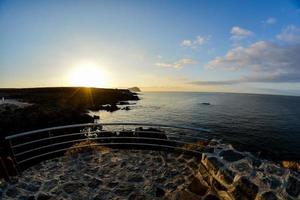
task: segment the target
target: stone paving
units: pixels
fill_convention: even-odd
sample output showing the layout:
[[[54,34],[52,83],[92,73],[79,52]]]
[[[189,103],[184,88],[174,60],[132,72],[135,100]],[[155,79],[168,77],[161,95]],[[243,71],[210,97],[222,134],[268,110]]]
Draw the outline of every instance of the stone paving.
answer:
[[[281,199],[296,200],[300,199],[300,176],[298,172],[283,168],[276,163],[258,158],[247,152],[239,152],[230,145],[214,140],[207,142],[199,142],[185,146],[185,148],[203,153],[195,158],[184,154],[157,151],[143,150],[118,150],[114,149],[103,151],[89,151],[77,153],[43,162],[24,171],[22,175],[9,183],[0,181],[0,198],[5,199],[36,200],[70,200],[89,199],[93,200],[106,199],[123,199],[136,200],[141,199],[188,200],[216,200],[220,199],[229,200],[272,200]]]
[[[21,176],[13,183],[9,185],[4,182],[1,185],[2,199],[36,199],[40,200],[47,199],[75,200],[84,199],[91,199],[95,200],[102,199],[162,199],[177,188],[185,188],[191,181],[193,176],[197,171],[199,162],[196,158],[182,154],[169,153],[156,151],[140,150],[111,150],[111,152],[105,153],[96,152],[80,153],[75,157],[66,156],[46,161],[39,164],[24,171]]]

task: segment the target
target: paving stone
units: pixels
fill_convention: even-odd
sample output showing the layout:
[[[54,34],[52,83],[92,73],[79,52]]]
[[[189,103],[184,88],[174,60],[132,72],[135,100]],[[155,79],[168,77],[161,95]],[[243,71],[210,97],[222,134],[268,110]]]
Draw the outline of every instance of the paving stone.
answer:
[[[55,188],[58,183],[58,180],[56,179],[51,179],[53,180],[46,181],[43,186],[42,190],[45,192],[49,192],[50,191],[54,188]]]
[[[143,182],[144,180],[143,176],[140,174],[130,174],[128,178],[128,181],[131,182]]]
[[[35,197],[31,195],[32,196],[20,196],[19,195],[18,200],[35,200]]]
[[[39,193],[36,199],[37,200],[51,200],[49,199],[53,198],[53,196],[45,193]]]
[[[125,184],[123,185],[122,185],[115,190],[114,191],[115,194],[122,196],[128,196],[133,190],[134,192],[135,186],[131,184]]]
[[[18,196],[20,192],[19,191],[16,187],[12,187],[7,189],[6,194],[8,197],[15,198]]]
[[[103,184],[103,182],[99,179],[95,178],[91,178],[93,179],[88,183],[88,187],[95,189],[100,187],[99,186]]]
[[[71,183],[66,183],[63,187],[63,189],[66,193],[71,194],[72,194],[81,189],[84,187],[84,184],[79,182],[69,182]]]

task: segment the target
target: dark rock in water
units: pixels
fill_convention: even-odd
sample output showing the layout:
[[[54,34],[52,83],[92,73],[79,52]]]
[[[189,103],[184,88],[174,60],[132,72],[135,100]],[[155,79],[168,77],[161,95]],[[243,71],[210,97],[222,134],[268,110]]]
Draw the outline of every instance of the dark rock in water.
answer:
[[[257,199],[260,200],[277,200],[278,199],[274,193],[274,192],[269,191],[264,193]]]
[[[121,101],[117,104],[120,105],[130,105],[130,103],[126,101]]]
[[[156,187],[156,197],[163,197],[165,195],[165,191],[161,188],[160,187]]]
[[[93,115],[93,119],[100,119],[100,116],[96,115]]]
[[[232,150],[227,150],[220,152],[220,154],[219,155],[223,157],[223,159],[227,161],[232,162],[239,160],[245,157],[245,156],[239,153]]]
[[[194,177],[192,182],[191,183],[188,187],[189,190],[194,193],[198,195],[202,196],[207,192],[208,188],[207,186],[202,183],[201,182],[198,178]]]
[[[295,178],[296,177],[290,176],[289,176],[286,189],[286,192],[290,195],[294,197],[297,197],[300,193],[300,181]]]
[[[119,107],[115,104],[107,104],[109,105],[105,105],[101,106],[101,109],[111,112],[118,110],[119,110]]]
[[[128,106],[123,107],[121,110],[126,110],[127,111],[132,109]]]
[[[211,104],[207,102],[203,102],[203,103],[200,104],[202,105],[211,105]]]

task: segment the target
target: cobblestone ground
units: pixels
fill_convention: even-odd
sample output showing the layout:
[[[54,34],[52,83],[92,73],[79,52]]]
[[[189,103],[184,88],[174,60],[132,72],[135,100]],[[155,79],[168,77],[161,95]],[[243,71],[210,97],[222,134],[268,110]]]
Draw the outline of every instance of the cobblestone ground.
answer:
[[[197,172],[199,162],[196,158],[181,154],[141,150],[113,150],[107,153],[94,152],[92,153],[81,153],[76,156],[66,156],[43,162],[24,171],[20,178],[12,184],[1,183],[0,196],[3,199],[36,199],[40,200],[49,199],[73,200],[90,199],[96,200],[101,199],[162,199],[174,190],[187,187],[191,182],[193,175]]]

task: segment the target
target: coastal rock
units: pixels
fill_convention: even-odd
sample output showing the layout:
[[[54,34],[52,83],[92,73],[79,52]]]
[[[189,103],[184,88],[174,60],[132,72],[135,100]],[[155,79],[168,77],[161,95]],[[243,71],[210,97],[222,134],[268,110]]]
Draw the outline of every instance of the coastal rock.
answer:
[[[232,193],[233,196],[237,199],[255,199],[256,196],[258,192],[258,186],[253,183],[245,177],[240,177],[240,178],[237,182],[237,184],[234,189]]]
[[[213,171],[216,174],[218,170],[224,166],[224,164],[216,157],[207,157],[204,161],[204,163],[203,163],[207,168],[209,171]]]
[[[287,185],[286,190],[288,194],[294,197],[296,197],[300,195],[300,181],[294,177],[293,176],[289,176],[287,183]]]
[[[270,176],[263,178],[262,181],[266,186],[272,189],[276,189],[281,185],[281,181],[277,178],[273,176]]]
[[[170,194],[165,198],[168,200],[201,200],[201,197],[200,197],[193,193],[185,190],[181,190],[179,191],[175,191]]]
[[[156,187],[156,193],[155,191],[156,197],[161,197],[165,195],[165,193],[164,189],[160,187]]]
[[[245,156],[239,153],[232,150],[227,150],[220,152],[219,156],[220,156],[225,160],[231,162],[232,162],[240,160],[245,157]]]
[[[208,186],[204,185],[198,178],[194,177],[191,183],[188,187],[189,191],[190,191],[198,195],[202,196],[207,192],[208,188]]]
[[[220,169],[218,172],[217,176],[221,182],[228,184],[231,184],[233,181],[235,176],[234,171],[233,173],[230,169],[226,168],[224,169]]]
[[[274,192],[270,191],[266,192],[265,192],[258,197],[257,199],[260,200],[278,200],[278,199]]]
[[[203,200],[220,200],[217,196],[212,194],[209,194],[205,196]]]

